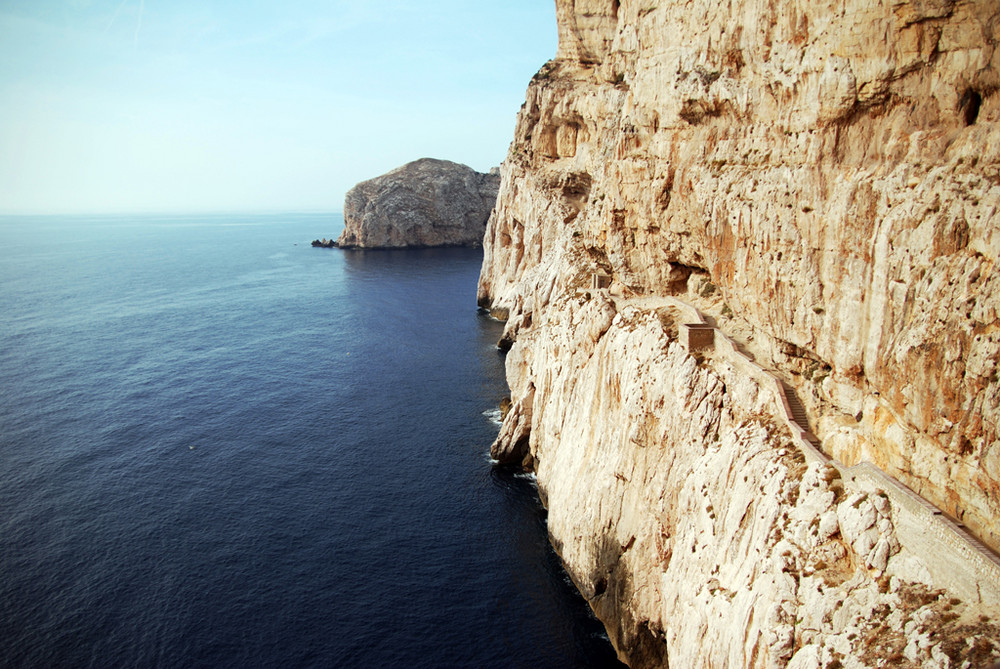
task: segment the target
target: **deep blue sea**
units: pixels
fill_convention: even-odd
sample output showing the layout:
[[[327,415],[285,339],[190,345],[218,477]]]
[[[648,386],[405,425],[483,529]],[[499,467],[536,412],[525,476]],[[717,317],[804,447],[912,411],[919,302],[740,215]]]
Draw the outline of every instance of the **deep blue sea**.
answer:
[[[502,358],[495,347],[502,326],[476,311],[475,289],[482,251],[470,249],[347,252],[311,248],[311,239],[338,234],[342,220],[329,214],[192,217],[5,217],[0,227],[0,667],[399,667],[552,668],[617,666],[609,643],[568,581],[546,540],[545,515],[530,479],[492,468],[487,450],[498,429],[490,416],[505,392]]]

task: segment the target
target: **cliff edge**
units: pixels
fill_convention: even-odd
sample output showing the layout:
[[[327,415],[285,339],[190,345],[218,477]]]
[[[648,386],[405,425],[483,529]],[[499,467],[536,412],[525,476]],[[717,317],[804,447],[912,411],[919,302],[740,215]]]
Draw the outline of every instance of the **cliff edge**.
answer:
[[[559,52],[531,81],[502,173],[499,198],[486,232],[478,303],[507,320],[503,339],[512,404],[493,450],[497,458],[533,468],[549,512],[549,533],[571,576],[605,624],[621,658],[635,666],[734,667],[978,667],[1000,657],[1000,439],[1000,327],[1000,281],[995,270],[1000,242],[1000,6],[992,0],[845,1],[840,2],[557,0]],[[693,347],[687,326],[698,313],[726,346]]]
[[[479,246],[482,242],[486,223],[494,206],[499,185],[499,175],[479,173],[467,166],[449,161],[423,158],[356,185],[345,195],[344,214],[345,228],[337,241],[339,248],[373,248],[447,246]]]

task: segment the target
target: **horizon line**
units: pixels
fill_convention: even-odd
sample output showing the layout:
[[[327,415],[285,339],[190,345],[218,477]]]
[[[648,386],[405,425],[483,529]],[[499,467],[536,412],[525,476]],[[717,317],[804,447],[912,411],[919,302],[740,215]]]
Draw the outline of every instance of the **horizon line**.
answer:
[[[304,214],[325,215],[335,214],[343,216],[343,209],[290,209],[240,209],[226,210],[222,209],[200,210],[150,210],[96,211],[39,211],[35,210],[13,211],[0,211],[0,217],[54,217],[58,216],[75,217],[112,216],[116,217],[129,216],[214,216],[237,215],[297,215]]]

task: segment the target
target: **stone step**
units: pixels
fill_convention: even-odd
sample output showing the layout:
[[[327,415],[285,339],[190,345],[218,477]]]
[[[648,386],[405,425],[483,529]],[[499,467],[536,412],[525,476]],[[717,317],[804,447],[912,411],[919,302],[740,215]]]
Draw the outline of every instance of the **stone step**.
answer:
[[[808,441],[814,445],[818,446],[820,442],[816,436],[811,432],[807,412],[795,393],[794,389],[782,380],[781,382],[792,418],[792,420],[806,432],[805,436]]]

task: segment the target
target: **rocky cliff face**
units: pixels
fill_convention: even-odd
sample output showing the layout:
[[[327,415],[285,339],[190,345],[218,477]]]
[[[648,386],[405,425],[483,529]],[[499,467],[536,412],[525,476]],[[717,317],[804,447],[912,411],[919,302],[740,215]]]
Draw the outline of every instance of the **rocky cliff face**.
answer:
[[[472,246],[481,244],[486,224],[495,203],[499,182],[499,175],[478,173],[467,166],[448,161],[425,158],[407,164],[379,177],[359,183],[346,194],[344,208],[345,229],[336,243],[341,248],[378,248],[420,246]]]
[[[695,355],[677,344],[677,319],[654,299],[671,294],[691,302],[801,399],[821,449],[846,465],[869,461],[957,519],[989,546],[1000,548],[1000,383],[998,379],[1000,283],[994,268],[1000,247],[1000,5],[993,1],[687,2],[640,0],[557,0],[560,51],[531,81],[486,237],[479,303],[507,320],[504,341],[513,404],[495,447],[496,455],[533,466],[550,510],[550,534],[574,579],[607,625],[622,656],[635,666],[875,666],[887,658],[900,666],[977,666],[998,654],[995,602],[985,595],[957,596],[927,562],[935,544],[897,535],[902,511],[875,490],[862,490],[822,463],[805,464],[756,381],[723,356]],[[610,275],[611,291],[587,289],[594,274]]]

